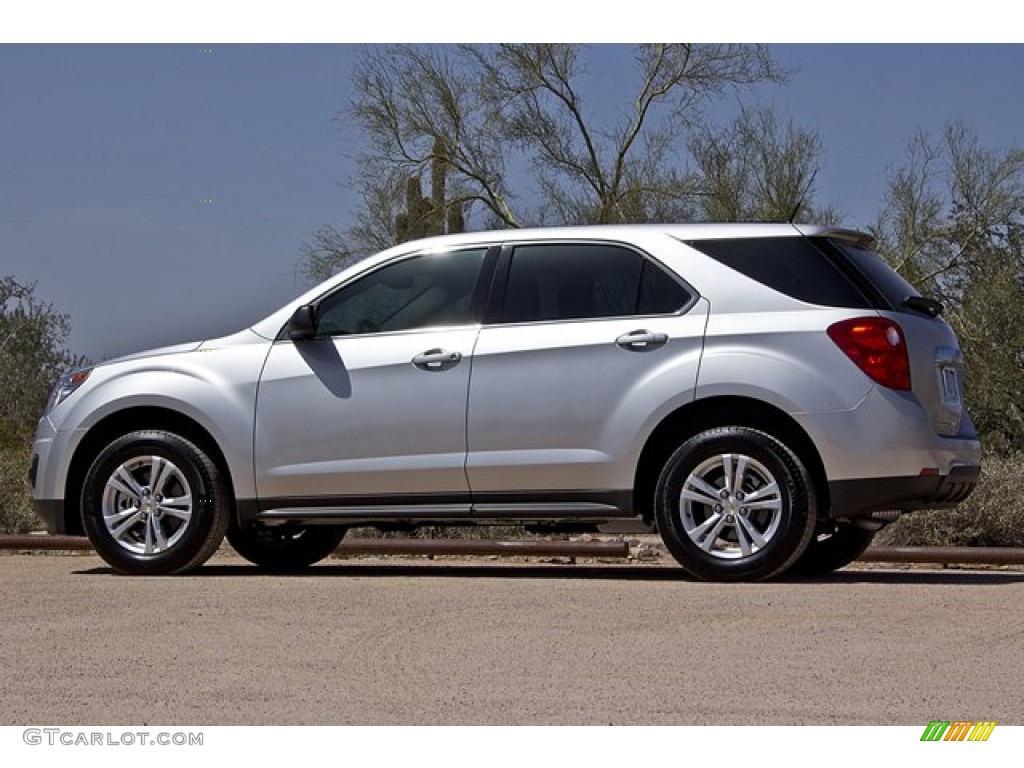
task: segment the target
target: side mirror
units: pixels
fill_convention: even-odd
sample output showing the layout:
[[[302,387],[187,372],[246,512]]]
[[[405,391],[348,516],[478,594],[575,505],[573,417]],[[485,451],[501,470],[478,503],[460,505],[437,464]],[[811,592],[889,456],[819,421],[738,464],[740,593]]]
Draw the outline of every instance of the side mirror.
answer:
[[[316,327],[314,307],[311,305],[302,305],[295,310],[288,323],[288,335],[291,340],[296,341],[314,339],[316,332]]]

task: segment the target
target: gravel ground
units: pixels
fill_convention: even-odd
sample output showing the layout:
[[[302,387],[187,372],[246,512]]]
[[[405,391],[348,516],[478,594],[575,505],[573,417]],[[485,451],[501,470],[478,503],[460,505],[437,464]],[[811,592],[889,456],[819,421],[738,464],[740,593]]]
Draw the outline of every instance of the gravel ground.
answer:
[[[116,577],[93,555],[0,554],[0,655],[0,725],[433,724],[922,724],[934,719],[995,719],[1001,724],[1024,724],[1024,573],[1020,569],[850,568],[817,582],[717,585],[691,581],[665,562],[578,563],[398,558],[330,560],[298,576],[262,576],[230,552],[222,552],[194,576],[167,578]]]

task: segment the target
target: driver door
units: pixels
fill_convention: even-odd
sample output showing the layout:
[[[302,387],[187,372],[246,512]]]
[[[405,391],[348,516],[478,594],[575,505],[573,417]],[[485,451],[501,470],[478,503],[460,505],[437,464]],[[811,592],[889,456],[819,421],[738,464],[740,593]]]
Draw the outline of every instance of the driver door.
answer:
[[[418,255],[388,263],[334,291],[316,304],[316,338],[308,341],[278,340],[269,354],[259,386],[256,411],[255,464],[257,487],[261,510],[316,507],[329,509],[391,507],[405,503],[425,512],[444,505],[446,514],[469,514],[470,504],[466,472],[466,410],[471,356],[479,329],[473,302],[487,249],[478,248],[438,254]]]

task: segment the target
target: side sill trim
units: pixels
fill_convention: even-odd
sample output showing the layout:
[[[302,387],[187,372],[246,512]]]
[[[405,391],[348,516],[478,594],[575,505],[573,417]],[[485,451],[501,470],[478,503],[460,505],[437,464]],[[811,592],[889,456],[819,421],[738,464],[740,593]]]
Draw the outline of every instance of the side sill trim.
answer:
[[[275,498],[263,500],[239,500],[237,504],[239,526],[246,527],[258,521],[340,523],[400,521],[431,521],[443,519],[457,521],[553,521],[564,520],[601,522],[632,517],[632,491],[581,491],[560,492],[541,491],[537,492],[497,492],[476,494],[472,503],[468,494],[403,494],[399,496],[367,496],[291,498]]]
[[[612,505],[592,502],[548,502],[535,504],[523,503],[482,503],[473,505],[474,517],[526,519],[549,519],[591,517],[603,518],[610,517],[620,517],[624,514],[619,508]]]
[[[286,507],[261,510],[257,516],[259,520],[285,520],[326,518],[337,519],[427,519],[461,517],[469,518],[471,511],[470,505],[438,504],[421,504],[415,505],[394,504],[390,505],[359,505],[336,507],[322,506],[310,507]]]

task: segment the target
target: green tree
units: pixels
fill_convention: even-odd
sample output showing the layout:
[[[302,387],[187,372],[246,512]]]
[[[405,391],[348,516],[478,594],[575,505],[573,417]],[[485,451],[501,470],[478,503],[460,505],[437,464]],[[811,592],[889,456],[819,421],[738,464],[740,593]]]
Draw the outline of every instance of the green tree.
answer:
[[[37,523],[29,505],[29,490],[26,482],[32,436],[53,384],[60,375],[81,362],[65,350],[64,342],[70,330],[69,318],[36,298],[33,285],[20,282],[11,276],[0,277],[0,530],[27,530]]]
[[[880,252],[923,293],[941,299],[946,307],[945,316],[957,333],[967,359],[967,402],[989,450],[1024,449],[1024,326],[1019,322],[1024,301],[1024,152],[1018,149],[999,150],[983,146],[974,132],[960,123],[948,125],[938,140],[921,131],[908,143],[904,162],[891,172],[884,207],[873,228]]]

